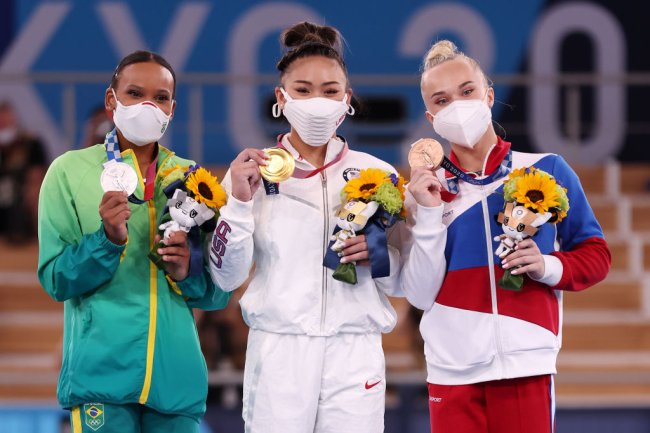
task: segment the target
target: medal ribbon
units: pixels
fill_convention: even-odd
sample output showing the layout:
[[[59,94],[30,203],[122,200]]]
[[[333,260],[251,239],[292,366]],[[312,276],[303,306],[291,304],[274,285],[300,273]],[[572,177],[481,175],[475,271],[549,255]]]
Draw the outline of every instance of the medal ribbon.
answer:
[[[347,153],[349,149],[347,143],[344,143],[344,147],[336,156],[333,160],[319,168],[310,171],[297,168],[295,168],[292,177],[299,179],[304,179],[312,177],[320,173],[329,167],[340,161]],[[267,195],[274,195],[279,194],[279,184],[269,182],[265,179],[263,179],[263,184]],[[277,147],[287,151],[287,149],[282,145],[281,140],[282,136],[279,136]]]
[[[318,174],[333,165],[340,161],[347,153],[349,149],[347,143],[344,143],[343,149],[337,154],[335,158],[328,163],[319,168],[309,171],[296,168],[294,170],[292,177],[299,179],[304,179],[312,177]],[[277,147],[281,148],[285,150],[287,149],[282,145],[279,139]]]
[[[447,179],[448,190],[454,194],[458,194],[459,190],[458,184],[459,179],[473,185],[487,185],[506,175],[511,171],[512,163],[512,151],[508,149],[508,152],[497,169],[490,175],[481,179],[477,179],[466,173],[445,156],[440,166],[453,175],[453,177]]]
[[[148,168],[145,177],[144,201],[132,194],[128,197],[128,201],[137,204],[142,204],[152,199],[154,194],[155,177],[157,164],[158,155],[157,154],[153,161]],[[120,162],[124,162],[120,152],[116,128],[106,134],[105,143],[108,161],[104,165],[109,164],[113,161]]]

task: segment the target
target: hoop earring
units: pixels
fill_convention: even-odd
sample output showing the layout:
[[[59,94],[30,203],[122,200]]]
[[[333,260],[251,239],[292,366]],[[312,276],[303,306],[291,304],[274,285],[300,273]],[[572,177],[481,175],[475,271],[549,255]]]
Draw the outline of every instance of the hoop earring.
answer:
[[[280,104],[276,102],[272,107],[272,114],[274,118],[279,118],[282,112],[282,108],[278,105]]]

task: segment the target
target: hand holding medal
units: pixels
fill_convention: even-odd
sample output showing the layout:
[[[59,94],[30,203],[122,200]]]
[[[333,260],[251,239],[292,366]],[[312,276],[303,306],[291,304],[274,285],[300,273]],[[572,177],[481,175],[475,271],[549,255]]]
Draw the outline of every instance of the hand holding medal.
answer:
[[[411,179],[408,185],[408,189],[419,205],[427,207],[434,207],[440,205],[441,201],[441,197],[440,193],[442,189],[440,182],[434,173],[435,170],[440,167],[445,158],[443,149],[439,142],[433,139],[420,139],[412,145],[408,157],[409,164],[411,167]]]
[[[115,191],[122,191],[126,192],[128,196],[134,193],[137,186],[138,178],[134,169],[129,164],[112,160],[104,165],[105,167],[101,174],[100,181],[102,188],[104,192]]]
[[[100,183],[105,193],[99,207],[99,211],[107,238],[112,242],[120,245],[125,243],[128,235],[126,223],[129,218],[131,213],[128,203],[128,197],[135,192],[138,180],[135,170],[129,165],[123,162],[119,162],[114,159],[105,164],[105,167],[100,176]]]
[[[292,155],[287,151],[281,148],[268,148],[263,150],[268,158],[266,166],[260,166],[260,172],[262,177],[267,181],[271,183],[278,183],[287,180],[293,174],[295,167],[295,161]]]
[[[425,167],[434,171],[440,167],[445,158],[443,149],[441,145],[437,140],[429,138],[423,138],[412,144],[408,156],[409,164],[411,168],[420,167]]]

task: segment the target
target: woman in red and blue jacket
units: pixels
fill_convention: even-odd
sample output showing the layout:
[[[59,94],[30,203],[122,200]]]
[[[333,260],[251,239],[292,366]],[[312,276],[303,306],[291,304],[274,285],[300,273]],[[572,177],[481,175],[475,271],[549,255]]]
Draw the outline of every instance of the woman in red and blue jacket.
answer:
[[[562,335],[562,292],[583,290],[604,279],[609,271],[611,257],[601,229],[586,198],[578,177],[561,156],[550,154],[536,154],[513,151],[510,144],[496,135],[490,118],[495,93],[477,62],[462,53],[450,41],[440,41],[433,46],[425,58],[421,87],[427,117],[438,134],[450,142],[451,150],[450,160],[462,169],[457,176],[423,167],[413,169],[407,195],[409,211],[401,283],[409,302],[424,312],[420,327],[424,340],[428,374],[429,402],[432,432],[548,433],[554,430],[553,378]],[[494,253],[499,244],[494,237],[504,232],[495,217],[504,207],[503,182],[511,170],[532,166],[548,172],[566,189],[570,204],[568,215],[556,224],[544,224],[534,237],[519,242],[516,250],[501,261]],[[503,290],[497,283],[506,269],[525,278],[521,291]]]

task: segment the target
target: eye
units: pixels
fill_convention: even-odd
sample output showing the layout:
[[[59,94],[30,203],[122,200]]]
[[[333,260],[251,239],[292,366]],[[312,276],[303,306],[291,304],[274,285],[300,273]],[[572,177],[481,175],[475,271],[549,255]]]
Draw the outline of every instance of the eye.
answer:
[[[525,225],[522,223],[521,223],[517,225],[517,231],[519,232],[523,232],[525,228]]]
[[[337,89],[326,89],[324,93],[328,96],[333,96],[337,95],[340,91]]]
[[[446,98],[440,98],[433,102],[437,105],[444,105],[448,103],[448,99]]]
[[[472,88],[467,88],[462,91],[463,96],[469,96],[473,93],[474,89]]]
[[[506,225],[507,225],[509,221],[509,217],[504,217],[504,221],[503,224]]]
[[[178,201],[177,201],[175,205],[175,208],[180,209],[182,205],[182,202]]]
[[[192,218],[195,218],[197,216],[198,212],[196,210],[192,209],[190,212],[189,216]]]
[[[142,95],[143,94],[139,91],[134,89],[130,89],[126,92],[131,96],[136,97],[141,97]]]
[[[305,87],[301,87],[294,89],[297,93],[303,94],[307,94],[309,93],[309,89]]]
[[[160,102],[166,102],[170,100],[170,97],[167,95],[157,95],[155,99]]]

